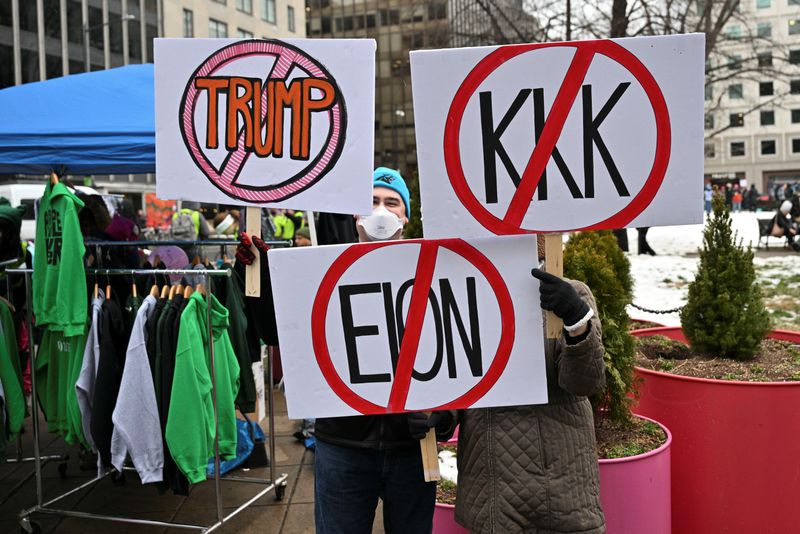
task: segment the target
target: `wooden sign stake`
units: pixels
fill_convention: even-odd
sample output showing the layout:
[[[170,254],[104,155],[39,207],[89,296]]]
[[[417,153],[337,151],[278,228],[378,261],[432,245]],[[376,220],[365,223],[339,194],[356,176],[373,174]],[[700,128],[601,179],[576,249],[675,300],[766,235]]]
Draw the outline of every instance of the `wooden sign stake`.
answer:
[[[563,277],[563,239],[561,233],[545,234],[545,271],[556,276]],[[552,312],[547,310],[546,315],[546,337],[549,339],[559,339],[563,326],[563,321]]]
[[[309,229],[310,239],[313,247],[318,245],[318,241],[314,216],[314,211],[307,211],[306,213]]]
[[[246,266],[245,275],[246,296],[251,297],[260,297],[260,251],[253,245],[251,245],[251,251],[255,254],[255,259],[251,265]],[[261,237],[261,208],[253,207],[246,207],[246,228],[249,235],[252,236]]]
[[[420,442],[423,465],[424,477],[425,482],[437,481],[441,480],[438,458],[438,451],[435,428],[431,428],[426,435]]]

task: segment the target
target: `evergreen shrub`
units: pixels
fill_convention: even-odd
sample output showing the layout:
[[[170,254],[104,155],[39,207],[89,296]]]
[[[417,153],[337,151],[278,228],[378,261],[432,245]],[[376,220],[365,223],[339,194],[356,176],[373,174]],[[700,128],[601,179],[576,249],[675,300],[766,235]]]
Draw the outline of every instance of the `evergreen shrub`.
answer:
[[[730,359],[745,360],[753,358],[761,341],[771,326],[769,316],[764,304],[760,287],[756,282],[756,276],[753,260],[754,254],[750,246],[746,250],[732,232],[730,215],[722,196],[716,195],[712,201],[712,214],[705,227],[698,271],[694,280],[688,286],[688,300],[680,315],[683,330],[692,348],[696,351]]]
[[[597,419],[604,417],[622,424],[631,423],[630,407],[635,389],[634,373],[635,357],[635,340],[629,333],[629,318],[625,307],[632,301],[633,282],[630,272],[630,262],[618,245],[613,233],[609,231],[593,231],[574,234],[569,240],[564,251],[564,274],[566,278],[583,281],[592,291],[595,297],[602,326],[606,380],[605,388],[590,399]]]

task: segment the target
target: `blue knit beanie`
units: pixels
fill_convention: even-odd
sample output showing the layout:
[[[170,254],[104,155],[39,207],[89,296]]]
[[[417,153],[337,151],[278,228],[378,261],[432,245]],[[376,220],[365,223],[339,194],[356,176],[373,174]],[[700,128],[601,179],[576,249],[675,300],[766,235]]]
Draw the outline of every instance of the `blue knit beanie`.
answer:
[[[403,178],[398,171],[383,167],[378,167],[373,174],[373,187],[384,187],[395,191],[400,195],[404,203],[406,217],[410,219],[410,197],[408,188]]]

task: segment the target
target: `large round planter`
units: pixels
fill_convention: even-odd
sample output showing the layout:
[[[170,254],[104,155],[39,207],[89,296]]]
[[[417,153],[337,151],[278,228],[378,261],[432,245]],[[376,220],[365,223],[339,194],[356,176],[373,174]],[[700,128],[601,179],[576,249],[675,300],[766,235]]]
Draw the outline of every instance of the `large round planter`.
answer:
[[[644,454],[626,458],[599,460],[601,501],[606,523],[606,534],[671,534],[670,475],[670,453],[672,438],[669,430],[663,425],[646,417],[642,417],[660,425],[667,435],[667,441],[657,449]],[[455,506],[437,503],[434,511],[433,534],[468,534],[469,531],[454,521]]]
[[[645,416],[644,418],[657,423],[667,434],[667,441],[657,449],[641,455],[617,459],[599,459],[601,501],[606,523],[606,534],[671,534],[671,499],[670,466],[672,436],[667,427]]]
[[[636,413],[655,419],[667,426],[673,434],[672,457],[672,521],[675,534],[758,532],[764,534],[798,532],[800,518],[800,382],[745,382],[690,378],[638,368],[636,372],[643,380],[639,388],[640,397]],[[663,335],[681,341],[685,339],[679,326],[633,331],[634,336]],[[768,337],[800,343],[800,333],[776,330]]]

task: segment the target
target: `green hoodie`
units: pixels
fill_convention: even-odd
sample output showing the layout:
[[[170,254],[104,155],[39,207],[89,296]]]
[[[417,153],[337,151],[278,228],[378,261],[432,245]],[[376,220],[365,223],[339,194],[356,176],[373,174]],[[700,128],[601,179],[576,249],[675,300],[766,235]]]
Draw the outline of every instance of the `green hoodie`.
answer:
[[[27,409],[22,386],[22,376],[13,319],[9,308],[4,302],[0,302],[0,381],[4,390],[8,427],[12,438],[21,430]],[[0,430],[0,441],[4,440],[2,430]]]
[[[206,479],[208,460],[213,456],[215,427],[207,323],[207,311],[205,299],[198,291],[191,295],[181,316],[174,375],[165,435],[167,445],[178,467],[192,484]],[[211,313],[214,347],[220,455],[227,460],[236,456],[237,432],[234,402],[239,388],[239,366],[231,344],[228,332],[229,311],[211,294]]]
[[[36,229],[37,252],[34,257],[33,291],[34,309],[37,325],[72,336],[83,334],[88,319],[88,300],[83,263],[84,245],[77,214],[84,204],[60,182],[52,185],[48,182],[39,207]]]

